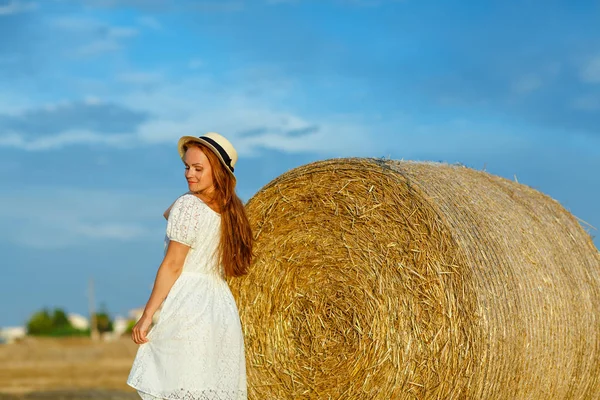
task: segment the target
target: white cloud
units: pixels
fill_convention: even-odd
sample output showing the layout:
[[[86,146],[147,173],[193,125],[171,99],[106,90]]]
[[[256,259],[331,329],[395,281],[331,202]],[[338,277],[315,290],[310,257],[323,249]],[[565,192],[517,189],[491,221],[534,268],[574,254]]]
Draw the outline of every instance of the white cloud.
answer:
[[[177,83],[166,83],[151,91],[133,91],[119,97],[122,105],[146,111],[154,117],[139,126],[138,136],[141,141],[148,143],[172,143],[180,136],[188,134],[199,135],[208,131],[218,131],[228,136],[235,142],[239,152],[246,154],[259,154],[261,148],[266,148],[295,153],[310,152],[327,154],[336,149],[345,148],[351,151],[361,151],[370,148],[364,136],[371,129],[361,116],[346,116],[310,117],[287,109],[279,104],[279,100],[287,95],[276,91],[275,99],[270,92],[261,95],[247,94],[247,87],[224,87],[213,82],[199,78],[183,80]],[[327,144],[336,142],[334,147]],[[298,134],[304,130],[308,133]]]
[[[600,97],[596,96],[589,95],[585,95],[577,98],[572,102],[572,108],[579,110],[586,111],[600,111]]]
[[[118,110],[136,110],[152,117],[139,123],[136,128],[127,132],[110,134],[87,129],[67,129],[58,133],[32,136],[25,132],[9,131],[0,136],[0,146],[32,151],[46,151],[70,146],[96,144],[123,148],[131,143],[162,144],[171,144],[184,134],[199,135],[208,131],[218,131],[229,137],[236,145],[241,155],[259,155],[262,148],[292,153],[334,154],[341,152],[366,155],[374,147],[367,137],[371,133],[389,131],[389,128],[367,116],[353,115],[340,115],[316,116],[306,115],[282,105],[282,100],[294,93],[286,93],[279,88],[258,93],[251,87],[223,86],[202,78],[181,80],[176,83],[158,82],[150,89],[134,86],[126,93],[115,93],[113,98],[103,96],[103,100],[91,98],[93,104],[114,104]],[[125,80],[142,82],[159,77],[140,73],[118,76],[117,81]],[[54,106],[56,113],[61,110],[61,106]]]
[[[72,227],[74,232],[87,238],[96,239],[107,239],[130,240],[145,236],[145,230],[141,225],[131,224],[127,224],[116,222],[110,223],[91,223],[76,225]]]
[[[278,4],[292,4],[297,3],[301,0],[266,0],[266,3],[269,4],[275,5]]]
[[[164,144],[173,145],[181,135],[198,135],[210,131],[220,132],[232,140],[241,156],[258,156],[265,149],[294,154],[308,153],[323,156],[384,156],[400,143],[403,154],[393,154],[398,158],[413,154],[448,154],[465,151],[465,142],[470,144],[472,151],[493,152],[499,147],[510,148],[523,145],[523,141],[510,132],[499,131],[495,126],[481,126],[468,121],[444,121],[428,126],[417,120],[397,114],[381,118],[376,115],[346,114],[329,114],[317,111],[306,112],[290,105],[297,94],[294,83],[283,79],[284,85],[278,85],[277,75],[271,74],[273,80],[257,89],[255,80],[240,79],[240,84],[221,84],[202,76],[174,81],[163,80],[148,88],[133,86],[124,91],[121,84],[118,92],[103,96],[103,101],[124,110],[136,110],[150,116],[136,124],[135,128],[126,133],[109,135],[87,130],[71,131],[27,141],[17,131],[0,138],[0,146],[7,146],[28,150],[46,150],[84,144],[101,144],[107,146],[126,147],[129,143]]]
[[[163,28],[162,24],[155,17],[149,16],[142,16],[137,19],[139,25],[145,27],[155,30],[162,30]]]
[[[191,69],[198,69],[204,66],[205,66],[205,64],[203,60],[198,58],[196,58],[189,61],[188,66]]]
[[[582,67],[580,73],[581,78],[583,82],[592,83],[600,83],[600,56],[596,56],[588,60]]]
[[[241,156],[260,156],[262,148],[291,154],[310,153],[324,157],[337,156],[383,156],[394,148],[400,148],[402,153],[392,155],[398,158],[419,154],[437,154],[444,155],[465,152],[468,145],[472,152],[492,153],[500,149],[514,149],[529,146],[528,142],[519,134],[467,121],[443,121],[430,126],[401,115],[388,115],[384,120],[375,115],[345,114],[308,114],[285,106],[287,99],[295,94],[292,84],[287,93],[276,90],[257,95],[248,95],[245,87],[225,88],[203,79],[183,81],[177,84],[169,83],[152,92],[133,92],[120,98],[125,105],[131,107],[135,106],[156,116],[140,125],[138,134],[141,142],[173,144],[181,135],[199,135],[208,131],[217,131],[229,137],[238,149]]]
[[[534,73],[527,73],[516,77],[511,84],[511,91],[516,94],[521,95],[525,95],[534,92],[543,87],[552,84],[561,72],[562,67],[560,63],[556,62],[549,62],[539,66]]]
[[[510,128],[463,119],[453,119],[445,121],[437,122],[433,124],[420,123],[408,124],[414,126],[409,129],[400,128],[401,133],[396,139],[401,143],[405,153],[401,156],[397,154],[392,154],[392,158],[398,159],[402,157],[412,159],[425,154],[438,157],[453,157],[459,154],[473,154],[495,156],[501,152],[509,153],[535,147],[531,132],[526,136],[521,131]]]
[[[79,57],[83,57],[94,56],[105,53],[113,52],[122,49],[120,45],[117,41],[109,39],[104,39],[100,40],[96,40],[81,46],[75,49],[72,54]]]
[[[530,75],[523,76],[512,83],[511,88],[514,93],[521,94],[527,94],[533,92],[542,87],[543,83],[541,77],[532,74]]]
[[[60,29],[64,33],[68,35],[69,39],[76,42],[69,46],[69,53],[78,57],[88,57],[118,51],[123,47],[123,41],[136,36],[139,34],[139,30],[133,27],[121,26],[114,26],[98,20],[86,17],[72,16],[63,16],[59,17],[55,17],[49,20],[50,26]]]
[[[241,11],[245,9],[245,0],[207,0],[201,1],[195,0],[197,1],[191,1],[186,4],[186,9],[193,11],[200,12],[221,13],[237,12]]]
[[[71,32],[84,32],[88,33],[91,31],[97,30],[104,25],[95,19],[77,16],[62,16],[50,18],[48,22],[50,26],[63,30]]]
[[[83,245],[100,241],[114,241],[125,242],[159,238],[161,233],[158,228],[163,220],[162,213],[168,206],[172,200],[153,194],[86,189],[45,187],[36,187],[29,190],[12,191],[2,193],[2,208],[0,208],[0,218],[3,222],[0,228],[0,239],[32,248],[62,248]],[[43,195],[32,195],[32,193],[43,193]]]
[[[85,96],[83,102],[87,105],[98,105],[103,104],[102,100],[99,98],[95,96]]]
[[[29,96],[24,96],[24,93],[18,92],[2,91],[0,94],[0,109],[4,115],[17,115],[21,113],[25,110],[35,105],[34,104]]]
[[[341,3],[346,5],[359,6],[371,7],[380,6],[388,4],[401,3],[407,0],[337,0]]]
[[[164,79],[163,74],[156,72],[142,72],[138,71],[136,72],[130,72],[122,73],[117,76],[117,80],[126,83],[140,85],[145,85],[157,83]]]
[[[11,0],[5,5],[0,5],[0,16],[20,13],[32,11],[38,9],[38,4],[34,2],[30,2],[15,0]]]
[[[103,36],[78,47],[74,50],[74,54],[78,56],[92,56],[117,51],[122,48],[122,40],[136,36],[138,33],[137,29],[125,27],[109,27],[103,35]]]
[[[0,146],[5,147],[23,148],[23,137],[20,135],[16,133],[8,133],[10,134],[5,134],[1,136],[0,137]]]
[[[134,28],[128,27],[110,27],[105,35],[109,38],[117,39],[122,38],[128,38],[136,36],[138,34],[138,30]]]
[[[0,147],[10,147],[30,151],[44,151],[62,148],[66,146],[88,144],[99,144],[116,147],[125,147],[131,142],[132,134],[110,135],[82,130],[74,130],[62,132],[58,134],[41,136],[27,137],[23,134],[16,132],[11,132],[0,136]]]

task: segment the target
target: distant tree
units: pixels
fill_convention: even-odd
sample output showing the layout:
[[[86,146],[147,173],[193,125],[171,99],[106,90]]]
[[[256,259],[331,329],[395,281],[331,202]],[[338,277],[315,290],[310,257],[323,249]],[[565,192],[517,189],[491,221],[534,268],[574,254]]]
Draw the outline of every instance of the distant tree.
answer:
[[[46,336],[89,336],[89,329],[83,330],[73,327],[68,318],[64,310],[56,307],[51,314],[47,308],[45,308],[33,314],[27,323],[27,331],[29,335]]]
[[[113,325],[112,320],[111,320],[109,315],[105,313],[97,313],[96,316],[96,320],[97,324],[98,332],[102,333],[109,332],[113,331]]]
[[[113,332],[113,322],[106,308],[105,303],[100,306],[99,312],[95,314],[97,327],[99,333],[102,334],[106,332]]]
[[[52,324],[54,328],[65,328],[72,327],[72,325],[63,309],[55,308],[54,311],[52,318]]]
[[[128,323],[125,331],[124,334],[131,334],[134,327],[137,321],[133,320],[130,320]]]
[[[49,334],[52,330],[53,326],[53,321],[48,309],[44,308],[44,309],[33,314],[27,323],[27,330],[28,334],[33,335],[45,335]]]

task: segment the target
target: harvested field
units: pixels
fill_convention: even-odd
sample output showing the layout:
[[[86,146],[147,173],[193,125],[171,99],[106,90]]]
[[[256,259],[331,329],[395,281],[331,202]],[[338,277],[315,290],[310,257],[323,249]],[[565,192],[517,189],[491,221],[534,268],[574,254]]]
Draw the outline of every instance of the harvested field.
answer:
[[[0,400],[17,399],[46,399],[50,400],[69,399],[135,399],[138,394],[125,383],[138,346],[127,337],[111,342],[94,342],[87,338],[45,338],[27,337],[21,342],[8,345],[0,345]]]
[[[0,400],[137,400],[141,399],[138,394],[133,392],[126,392],[115,390],[91,389],[81,389],[77,390],[56,390],[36,392],[32,392],[20,395],[0,393]]]

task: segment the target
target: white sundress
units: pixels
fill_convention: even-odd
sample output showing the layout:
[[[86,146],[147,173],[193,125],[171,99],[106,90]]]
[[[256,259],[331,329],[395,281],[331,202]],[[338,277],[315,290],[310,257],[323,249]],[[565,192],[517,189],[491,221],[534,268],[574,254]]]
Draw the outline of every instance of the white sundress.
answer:
[[[189,193],[177,199],[170,212],[167,224],[165,243],[171,240],[191,246],[181,273],[165,299],[155,325],[150,330],[147,336],[149,342],[140,344],[126,384],[136,389],[143,400],[170,399],[175,400],[247,400],[247,387],[243,335],[237,307],[233,296],[223,276],[223,269],[214,254],[219,242],[221,217],[200,199]]]

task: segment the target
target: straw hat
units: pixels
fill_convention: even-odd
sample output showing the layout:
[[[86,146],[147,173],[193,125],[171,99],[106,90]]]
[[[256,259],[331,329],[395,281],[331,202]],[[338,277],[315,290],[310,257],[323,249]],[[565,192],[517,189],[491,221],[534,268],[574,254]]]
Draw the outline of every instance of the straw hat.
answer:
[[[186,136],[181,137],[178,142],[178,151],[181,158],[183,159],[185,153],[184,146],[192,142],[204,144],[214,152],[223,164],[227,167],[226,169],[233,174],[235,165],[238,159],[237,152],[231,143],[223,136],[217,133],[209,132],[200,137]]]

